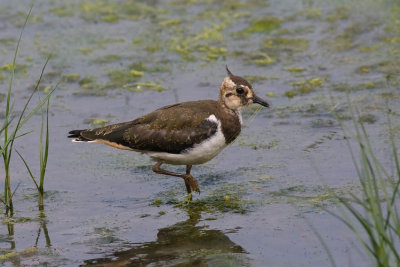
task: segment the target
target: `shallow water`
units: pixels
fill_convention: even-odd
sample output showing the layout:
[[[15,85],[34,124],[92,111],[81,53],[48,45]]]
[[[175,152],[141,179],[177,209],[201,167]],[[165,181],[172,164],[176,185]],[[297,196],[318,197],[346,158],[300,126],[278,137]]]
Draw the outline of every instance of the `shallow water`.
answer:
[[[15,82],[15,110],[19,112],[36,81],[48,54],[53,55],[43,78],[42,95],[62,80],[51,100],[50,156],[45,183],[46,194],[44,212],[38,211],[34,185],[20,160],[14,156],[12,164],[12,188],[19,186],[14,199],[16,213],[13,219],[2,217],[3,225],[0,230],[1,263],[7,266],[36,264],[54,266],[98,265],[207,266],[325,266],[330,264],[327,254],[312,229],[316,230],[325,241],[338,266],[365,266],[369,261],[351,232],[339,221],[322,209],[320,205],[338,212],[328,191],[345,194],[349,191],[358,192],[358,180],[342,129],[333,116],[338,114],[351,130],[345,90],[350,89],[351,100],[359,109],[379,158],[392,171],[385,112],[387,105],[394,111],[394,134],[399,134],[400,30],[400,7],[396,1],[256,1],[158,1],[87,1],[37,0],[22,38]],[[252,82],[257,94],[272,104],[270,110],[250,108],[243,111],[245,126],[236,142],[207,164],[193,167],[192,174],[199,180],[201,191],[190,205],[178,205],[186,197],[184,184],[179,178],[156,175],[151,170],[152,163],[146,156],[95,144],[75,144],[66,138],[67,131],[130,120],[162,106],[182,101],[217,98],[219,86],[225,74],[225,63],[235,75],[245,76]],[[30,1],[0,1],[0,92],[5,94],[8,84],[8,68]],[[24,128],[35,131],[17,140],[16,147],[27,160],[35,174],[39,170],[38,145],[41,118],[38,113]],[[183,172],[183,167],[169,167]]]

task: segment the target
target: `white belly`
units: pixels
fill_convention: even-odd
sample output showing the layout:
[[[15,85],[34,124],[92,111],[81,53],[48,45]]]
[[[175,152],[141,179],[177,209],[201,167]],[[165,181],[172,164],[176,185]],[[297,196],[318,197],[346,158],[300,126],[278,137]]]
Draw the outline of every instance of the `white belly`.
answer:
[[[206,119],[217,123],[218,125],[216,133],[208,139],[207,139],[191,148],[184,151],[180,154],[174,154],[163,152],[146,152],[149,156],[156,160],[161,160],[168,164],[181,165],[193,165],[205,163],[215,157],[222,149],[226,147],[226,141],[221,128],[221,122],[213,115],[212,115]]]

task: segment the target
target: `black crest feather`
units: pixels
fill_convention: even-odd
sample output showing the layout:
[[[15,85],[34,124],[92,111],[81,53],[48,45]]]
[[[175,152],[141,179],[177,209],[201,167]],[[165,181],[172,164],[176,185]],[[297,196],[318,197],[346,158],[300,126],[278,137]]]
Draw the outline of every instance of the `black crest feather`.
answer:
[[[226,66],[226,70],[229,77],[235,84],[239,86],[240,85],[244,85],[252,89],[252,85],[245,79],[241,77],[232,74],[232,73],[229,69],[227,65]]]
[[[226,64],[226,69],[228,76],[231,76],[229,77],[234,76],[229,69],[227,65]]]

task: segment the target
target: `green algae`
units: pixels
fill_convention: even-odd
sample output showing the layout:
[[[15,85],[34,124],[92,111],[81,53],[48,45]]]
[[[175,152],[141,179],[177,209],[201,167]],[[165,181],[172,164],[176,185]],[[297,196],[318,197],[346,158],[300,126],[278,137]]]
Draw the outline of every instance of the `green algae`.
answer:
[[[80,74],[76,73],[70,73],[72,74],[67,74],[62,77],[62,80],[68,83],[70,83],[77,82],[80,78],[81,77]],[[84,81],[83,83],[85,83]]]
[[[15,38],[11,37],[9,38],[0,38],[0,45],[3,46],[4,46],[9,49],[14,47],[17,41]]]
[[[382,81],[369,81],[361,83],[360,83],[355,86],[354,89],[358,90],[369,89],[378,89],[386,87],[386,82]]]
[[[93,127],[103,127],[110,121],[106,119],[96,118],[88,118],[84,120],[84,124],[85,123]]]
[[[140,78],[136,75],[133,75],[129,69],[116,69],[107,73],[107,77],[108,76],[110,80],[105,86],[107,88],[121,88],[126,85],[134,82],[138,80]]]
[[[156,198],[150,205],[157,206],[158,207],[162,205],[163,203],[163,202],[160,198]]]
[[[111,55],[106,55],[100,58],[93,59],[91,62],[101,64],[109,63],[122,60],[120,55],[110,54]]]
[[[140,90],[155,90],[160,92],[165,89],[158,83],[152,82],[141,82],[139,83],[135,83],[134,86]]]
[[[361,74],[368,74],[372,72],[380,72],[387,75],[396,75],[400,74],[400,61],[392,60],[388,60],[390,61],[384,61],[369,65],[362,65],[358,67],[355,71],[356,73]]]
[[[227,49],[223,47],[209,46],[203,45],[199,45],[201,46],[196,47],[196,51],[199,52],[201,52],[203,54],[202,59],[206,61],[215,60],[217,60],[224,56],[227,52]]]
[[[371,66],[363,65],[361,66],[356,69],[356,73],[361,74],[368,74],[372,71],[372,67]]]
[[[263,42],[262,47],[265,49],[274,51],[295,52],[304,52],[308,50],[309,48],[309,40],[302,38],[296,38],[278,37],[274,38],[268,37]]]
[[[120,19],[129,20],[135,20],[141,18],[152,17],[156,17],[162,14],[166,14],[166,11],[158,8],[153,7],[149,5],[137,2],[125,1],[115,3],[105,0],[93,1],[85,0],[80,3],[79,7],[80,13],[80,17],[86,21],[97,22],[99,21],[107,23],[117,23]]]
[[[322,78],[319,77],[315,78],[308,80],[308,83],[312,86],[317,87],[321,87],[326,79],[327,78]]]
[[[0,82],[2,82],[8,79],[7,78],[3,73],[4,72],[0,70]]]
[[[55,14],[60,17],[70,17],[74,15],[74,10],[69,7],[71,6],[65,5],[62,6],[54,7],[49,10],[50,12]]]
[[[330,127],[337,126],[337,125],[336,121],[331,119],[326,119],[319,118],[311,120],[311,127],[316,128]]]
[[[256,64],[261,66],[270,65],[275,63],[275,60],[268,55],[269,54],[263,53],[258,53],[256,54],[250,58],[250,61]]]
[[[200,40],[207,41],[211,41],[220,42],[225,40],[225,38],[221,31],[225,29],[227,25],[223,23],[211,23],[213,24],[202,27],[202,29],[193,36],[193,40],[196,41],[202,41]]]
[[[261,83],[266,80],[268,80],[268,77],[262,76],[244,76],[245,79],[252,84],[255,83],[255,84],[257,83]]]
[[[288,98],[292,98],[297,95],[299,94],[303,95],[308,94],[323,86],[324,82],[327,78],[317,77],[318,78],[314,78],[307,80],[302,80],[290,83],[293,87],[293,89],[284,93],[284,95],[288,97]]]
[[[128,66],[130,68],[128,69],[133,69],[137,71],[144,72],[148,70],[150,71],[149,69],[144,62],[138,61],[133,63]]]
[[[132,76],[137,77],[142,77],[144,74],[144,72],[142,71],[135,70],[131,70],[130,73]]]
[[[368,81],[361,83],[353,85],[350,85],[346,83],[333,84],[333,90],[341,92],[352,91],[364,90],[373,89],[380,89],[388,87],[386,81],[380,80],[376,80],[378,81]]]
[[[290,98],[292,98],[298,94],[296,91],[292,90],[291,91],[287,91],[283,94],[287,97]]]
[[[282,22],[283,22],[283,19],[274,17],[268,17],[260,19],[259,19],[251,23],[244,31],[246,33],[268,33],[271,31],[280,27]]]
[[[96,84],[96,80],[98,80],[93,76],[87,76],[79,80],[79,85],[84,89],[103,89],[103,86]]]
[[[372,124],[376,122],[377,121],[377,117],[375,115],[371,114],[363,114],[359,117],[358,121],[361,123],[365,123]]]
[[[355,22],[349,25],[344,29],[342,34],[338,35],[333,38],[329,37],[319,41],[319,45],[325,46],[329,49],[333,50],[335,52],[340,52],[350,50],[354,48],[360,46],[356,42],[358,36],[371,31],[380,25],[380,23],[373,20],[368,20],[370,21]]]
[[[358,51],[363,53],[370,52],[376,50],[381,46],[379,45],[373,45],[371,46],[365,46],[359,47]]]
[[[377,64],[377,70],[383,73],[388,74],[400,74],[400,61],[384,61]]]
[[[213,214],[214,213],[237,213],[244,214],[253,210],[255,201],[245,198],[245,196],[249,188],[248,183],[236,183],[226,182],[215,188],[207,191],[207,195],[189,202],[183,203],[177,199],[177,194],[175,190],[166,191],[161,198],[162,203],[168,204],[172,204],[180,208],[189,212],[201,213],[204,212]]]
[[[10,261],[16,260],[21,257],[27,257],[35,255],[38,253],[38,249],[35,247],[30,247],[20,252],[14,252],[16,251],[5,253],[7,254],[0,255],[0,261],[2,262],[12,260]]]
[[[230,212],[235,213],[245,214],[251,210],[252,200],[246,200],[234,195],[229,194],[225,195],[212,196],[192,201],[191,203],[183,207],[183,209],[193,211],[199,211],[204,212],[213,213],[217,212],[224,213]]]
[[[79,50],[83,55],[87,55],[93,52],[94,50],[94,48],[78,48],[78,52]]]
[[[188,205],[182,208],[192,211],[213,213],[215,212],[226,213],[228,212],[244,214],[252,210],[254,202],[249,199],[244,198],[248,188],[247,184],[233,183],[225,183],[218,188],[211,190],[206,197],[196,200],[192,202]]]
[[[31,68],[31,65],[23,64],[16,64],[14,68],[14,73],[20,77],[23,76],[28,76],[28,69]],[[11,61],[10,63],[0,66],[0,80],[4,80],[8,78],[5,76],[9,76],[13,67],[13,63]]]
[[[97,21],[101,20],[105,17],[112,16],[116,16],[117,14],[117,9],[116,11],[117,4],[115,3],[110,3],[107,1],[99,1],[95,2],[87,1],[82,1],[79,7],[81,12],[80,16],[85,20],[90,21]],[[106,19],[105,22],[109,22]]]
[[[346,6],[342,6],[342,7],[335,8],[335,9],[329,12],[328,13],[325,18],[326,21],[331,22],[335,22],[339,20],[345,20],[349,19],[350,16],[352,11],[351,11],[350,7]]]
[[[310,20],[317,20],[321,19],[322,15],[322,10],[317,8],[307,8],[305,9],[294,12],[296,13],[288,19],[293,20],[297,20],[300,18],[304,18]]]
[[[15,13],[9,17],[9,21],[16,27],[21,28],[25,23],[26,17],[27,19],[27,14],[24,12],[20,11]],[[31,15],[28,22],[29,24],[41,22],[43,21],[43,18],[38,16]]]
[[[344,35],[341,35],[337,36],[332,40],[329,38],[321,40],[318,43],[319,45],[324,46],[331,50],[335,52],[340,52],[350,50],[356,47],[356,46],[353,42],[353,38],[352,36]]]
[[[315,25],[309,25],[305,26],[296,26],[298,27],[287,29],[289,28],[284,28],[278,29],[272,32],[271,34],[276,36],[285,35],[303,35],[316,32],[315,31],[316,27]]]
[[[306,69],[301,67],[293,66],[294,67],[286,68],[284,69],[292,73],[301,73],[305,71],[306,71]]]
[[[118,14],[108,14],[110,15],[105,15],[100,18],[100,21],[110,23],[117,23],[119,21],[120,17]]]
[[[179,25],[183,22],[182,21],[181,19],[166,19],[168,20],[164,20],[159,23],[162,26],[167,27]]]
[[[213,22],[208,24],[193,34],[187,35],[178,34],[169,39],[169,50],[175,52],[183,57],[187,61],[195,61],[200,59],[204,61],[210,61],[219,59],[224,56],[228,52],[227,48],[221,45],[225,41],[225,37],[222,31],[231,23],[231,19],[227,19],[217,23]]]
[[[108,44],[123,43],[125,42],[125,39],[121,38],[101,38],[98,40],[96,40],[90,43],[97,45],[99,48],[103,48],[106,45]]]
[[[152,82],[139,82],[137,83],[129,83],[122,86],[122,89],[125,90],[133,92],[141,92],[149,90],[152,91],[156,91],[160,92],[164,90],[164,89],[160,84]]]

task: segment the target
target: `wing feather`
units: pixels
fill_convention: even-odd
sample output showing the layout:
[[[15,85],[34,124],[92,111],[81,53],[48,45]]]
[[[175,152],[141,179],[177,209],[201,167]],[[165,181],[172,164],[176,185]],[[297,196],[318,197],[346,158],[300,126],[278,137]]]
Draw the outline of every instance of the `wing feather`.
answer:
[[[137,150],[158,152],[179,153],[186,149],[190,148],[215,134],[218,127],[217,122],[206,119],[215,111],[215,101],[209,100],[203,100],[205,101],[187,102],[165,107],[148,114],[133,121],[110,125],[105,127],[83,131],[79,134],[86,139],[104,141]]]

